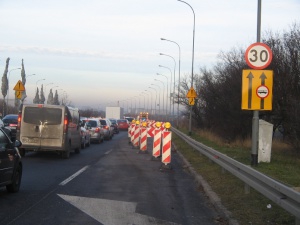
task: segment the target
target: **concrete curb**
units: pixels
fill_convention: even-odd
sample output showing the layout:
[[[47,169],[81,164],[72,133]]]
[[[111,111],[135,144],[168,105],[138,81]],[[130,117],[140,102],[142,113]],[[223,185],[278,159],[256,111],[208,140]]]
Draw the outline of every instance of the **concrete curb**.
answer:
[[[183,161],[189,171],[194,177],[197,184],[201,186],[208,197],[212,204],[215,208],[219,214],[227,220],[228,220],[228,225],[239,225],[238,221],[232,218],[231,213],[230,211],[229,211],[222,205],[221,200],[218,196],[212,189],[210,186],[204,179],[200,174],[198,174],[192,166],[184,157],[177,148],[175,144],[173,142],[172,144],[174,148],[174,149]]]

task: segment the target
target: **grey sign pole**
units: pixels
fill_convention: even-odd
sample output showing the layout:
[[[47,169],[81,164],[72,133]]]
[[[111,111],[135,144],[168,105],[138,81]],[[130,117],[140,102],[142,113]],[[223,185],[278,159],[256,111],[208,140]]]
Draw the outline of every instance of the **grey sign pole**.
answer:
[[[251,159],[251,165],[252,165],[256,166],[258,163],[258,148],[259,124],[259,111],[254,111],[253,115],[252,126],[252,140]],[[258,0],[257,22],[257,42],[260,42],[261,40],[261,0]]]

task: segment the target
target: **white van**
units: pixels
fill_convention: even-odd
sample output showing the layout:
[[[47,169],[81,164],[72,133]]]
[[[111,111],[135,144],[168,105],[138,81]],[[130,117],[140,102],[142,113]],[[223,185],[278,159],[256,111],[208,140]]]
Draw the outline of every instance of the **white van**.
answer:
[[[75,150],[75,153],[79,153],[81,148],[80,117],[78,109],[66,106],[57,105],[31,104],[29,105],[24,105],[20,107],[17,131],[17,139],[22,141],[22,145],[20,148],[20,152],[23,156],[26,151],[55,151],[61,153],[63,158],[69,158],[70,154],[70,151]]]

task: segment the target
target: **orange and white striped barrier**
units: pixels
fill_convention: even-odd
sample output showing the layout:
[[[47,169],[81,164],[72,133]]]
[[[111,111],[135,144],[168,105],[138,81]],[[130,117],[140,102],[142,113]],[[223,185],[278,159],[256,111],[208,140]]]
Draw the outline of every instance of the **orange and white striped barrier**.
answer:
[[[164,163],[166,165],[171,163],[171,135],[172,135],[171,131],[170,131],[167,130],[162,132],[162,144],[163,142],[162,151],[162,163]],[[170,123],[166,123],[165,126],[166,129],[169,129],[171,127]]]
[[[158,122],[156,124],[156,129],[154,131],[153,149],[153,151],[152,155],[156,158],[160,156],[161,154],[161,130],[160,128],[161,124],[162,123]]]
[[[130,135],[131,143],[135,142],[134,141],[134,134],[136,126],[135,121],[134,119],[131,124]]]
[[[145,151],[147,150],[147,126],[146,128],[147,124],[147,123],[144,122],[143,125],[142,129],[141,127],[140,138],[140,150]]]
[[[136,123],[133,138],[133,146],[137,147],[139,146],[140,132],[140,128],[139,121],[136,121]]]

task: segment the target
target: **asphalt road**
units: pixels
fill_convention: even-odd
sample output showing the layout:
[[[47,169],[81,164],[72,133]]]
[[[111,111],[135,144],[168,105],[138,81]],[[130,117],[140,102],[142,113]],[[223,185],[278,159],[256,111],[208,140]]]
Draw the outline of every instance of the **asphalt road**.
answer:
[[[183,162],[176,152],[172,152],[172,169],[165,168],[160,160],[152,160],[152,139],[148,138],[147,153],[142,153],[128,143],[127,132],[121,132],[113,136],[112,140],[99,144],[93,144],[89,147],[81,150],[80,154],[72,153],[69,159],[63,159],[55,153],[28,153],[23,159],[24,168],[21,187],[19,192],[14,194],[7,193],[5,188],[0,188],[0,225],[34,225],[38,224],[49,225],[71,225],[75,224],[94,225],[98,224],[111,225],[150,225],[155,224],[162,225],[175,224],[190,225],[209,225],[216,224],[217,214],[203,193],[197,187],[192,176],[184,169]]]

